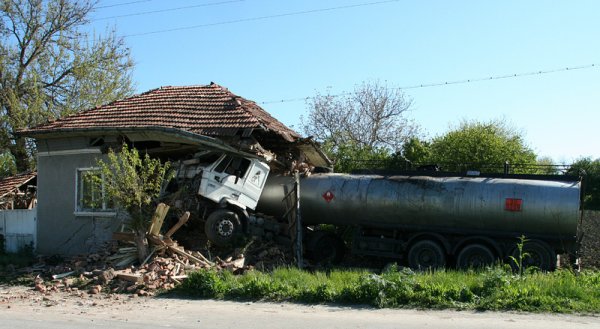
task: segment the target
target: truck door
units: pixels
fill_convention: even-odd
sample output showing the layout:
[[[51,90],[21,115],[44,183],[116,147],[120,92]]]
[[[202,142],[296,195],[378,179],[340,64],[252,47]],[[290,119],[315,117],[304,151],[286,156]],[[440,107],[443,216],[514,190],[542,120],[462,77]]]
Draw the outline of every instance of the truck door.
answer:
[[[265,182],[270,169],[266,164],[261,162],[257,160],[253,160],[250,168],[248,171],[247,177],[244,181],[244,197],[248,199],[247,203],[252,205],[249,208],[254,209],[255,208],[264,187]]]
[[[217,202],[224,198],[237,201],[241,201],[240,198],[243,194],[244,178],[248,171],[251,161],[245,158],[226,155],[222,159],[211,172],[208,173],[207,182],[208,184],[205,196],[214,201]]]

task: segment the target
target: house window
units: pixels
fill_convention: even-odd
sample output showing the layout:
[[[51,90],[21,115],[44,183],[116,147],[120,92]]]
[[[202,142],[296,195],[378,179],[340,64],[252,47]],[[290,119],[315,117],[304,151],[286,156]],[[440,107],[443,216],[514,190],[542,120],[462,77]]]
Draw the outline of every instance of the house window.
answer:
[[[96,168],[77,169],[77,186],[76,191],[77,195],[76,200],[76,213],[95,213],[114,212],[114,203],[106,197],[104,182],[101,172]]]

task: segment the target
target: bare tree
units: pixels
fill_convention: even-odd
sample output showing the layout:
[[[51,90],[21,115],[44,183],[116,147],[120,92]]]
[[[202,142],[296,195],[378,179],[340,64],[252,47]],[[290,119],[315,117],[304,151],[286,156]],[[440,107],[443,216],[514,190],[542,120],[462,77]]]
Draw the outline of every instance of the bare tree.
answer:
[[[88,34],[84,29],[96,2],[87,0],[1,0],[0,5],[0,153],[9,152],[15,160],[18,171],[26,170],[32,158],[33,145],[27,144],[25,139],[13,137],[15,131],[42,123],[83,109],[87,109],[131,94],[133,90],[131,79],[132,61],[122,38],[117,37],[114,31],[110,31],[103,37]]]
[[[336,96],[328,93],[324,95],[319,93],[307,102],[310,112],[306,118],[301,117],[304,133],[309,136],[313,136],[317,141],[329,143],[332,149],[336,149],[343,145],[351,144],[360,147],[365,147],[373,149],[382,148],[395,152],[400,150],[404,142],[416,133],[417,127],[407,116],[413,102],[398,88],[391,88],[379,82],[364,82],[351,93]]]

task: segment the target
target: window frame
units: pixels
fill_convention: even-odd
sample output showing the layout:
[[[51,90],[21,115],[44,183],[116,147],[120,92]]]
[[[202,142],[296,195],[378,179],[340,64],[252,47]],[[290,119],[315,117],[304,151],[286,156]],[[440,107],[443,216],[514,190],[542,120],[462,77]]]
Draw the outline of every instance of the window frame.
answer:
[[[105,195],[105,183],[103,174],[101,180],[102,180],[101,191],[102,204],[101,208],[84,208],[82,203],[83,197],[82,193],[83,193],[82,185],[84,184],[83,178],[83,174],[87,172],[100,171],[100,167],[87,167],[83,168],[76,168],[75,179],[75,208],[74,215],[79,216],[109,217],[116,217],[116,210],[113,204],[113,208],[109,208]]]
[[[225,155],[225,157],[215,166],[214,171],[221,174],[226,174],[232,176],[237,176],[235,171],[239,171],[239,178],[244,178],[249,171],[252,165],[252,161],[244,157],[235,156],[231,155]]]

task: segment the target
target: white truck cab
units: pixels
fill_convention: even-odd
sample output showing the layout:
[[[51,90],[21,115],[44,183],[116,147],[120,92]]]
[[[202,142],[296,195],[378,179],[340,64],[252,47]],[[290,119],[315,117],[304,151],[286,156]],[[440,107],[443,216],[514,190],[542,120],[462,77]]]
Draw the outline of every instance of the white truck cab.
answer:
[[[178,180],[190,182],[193,191],[203,200],[208,202],[205,214],[205,231],[210,241],[218,245],[225,245],[229,243],[246,228],[249,216],[248,209],[254,210],[262,193],[270,168],[266,163],[257,158],[245,157],[235,154],[211,151],[203,151],[195,154],[193,158],[181,162],[176,175]]]
[[[223,154],[218,160],[203,170],[201,184],[198,193],[202,196],[217,203],[221,203],[226,202],[237,206],[243,209],[249,208],[254,210],[257,204],[263,189],[269,170],[269,166],[265,163],[257,159],[245,158],[231,155]]]
[[[183,161],[178,171],[177,176],[178,179],[190,179],[200,175],[200,185],[197,193],[201,196],[210,200],[218,204],[228,203],[244,209],[249,208],[254,210],[264,187],[265,182],[270,170],[269,166],[265,163],[255,158],[247,158],[236,155],[226,154],[220,152],[205,151],[196,154],[194,158],[190,160]]]

